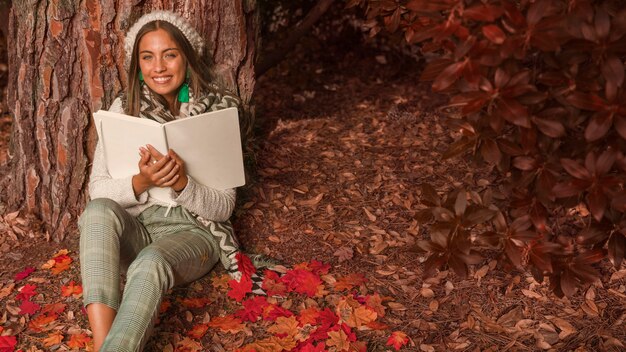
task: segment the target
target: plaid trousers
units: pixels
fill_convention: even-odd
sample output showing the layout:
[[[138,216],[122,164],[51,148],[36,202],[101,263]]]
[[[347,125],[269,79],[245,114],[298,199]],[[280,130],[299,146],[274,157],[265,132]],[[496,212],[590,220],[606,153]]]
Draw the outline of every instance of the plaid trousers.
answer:
[[[174,286],[191,282],[207,274],[219,259],[219,245],[207,229],[199,224],[188,211],[179,206],[172,209],[166,218],[166,207],[155,205],[145,210],[136,218],[127,213],[120,205],[110,199],[100,198],[89,202],[79,221],[80,237],[80,259],[84,306],[93,303],[102,303],[118,311],[112,326],[100,351],[141,351],[149,336],[157,316],[163,295]],[[120,274],[122,269],[127,269],[126,282],[123,295],[120,294]]]

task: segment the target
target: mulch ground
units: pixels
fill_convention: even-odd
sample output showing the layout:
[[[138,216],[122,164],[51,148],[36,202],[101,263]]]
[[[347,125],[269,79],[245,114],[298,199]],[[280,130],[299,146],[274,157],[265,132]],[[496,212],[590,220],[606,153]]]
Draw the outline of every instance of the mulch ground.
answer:
[[[379,325],[356,329],[352,349],[367,344],[366,351],[395,350],[386,344],[392,331],[401,331],[409,337],[402,351],[533,351],[537,350],[576,351],[624,350],[626,342],[626,269],[617,271],[606,264],[601,268],[604,280],[568,299],[555,297],[546,283],[538,283],[527,273],[504,270],[493,257],[473,268],[469,278],[462,280],[447,270],[427,279],[421,275],[426,254],[417,250],[416,241],[428,238],[427,225],[415,220],[421,206],[419,185],[426,182],[442,193],[459,184],[478,191],[495,182],[489,168],[478,168],[465,158],[441,161],[441,155],[458,134],[445,127],[446,114],[437,108],[446,100],[429,92],[428,85],[418,82],[420,64],[394,55],[364,47],[348,50],[330,45],[323,50],[297,50],[290,58],[258,81],[255,99],[257,106],[257,128],[255,132],[255,171],[252,182],[238,192],[238,207],[233,221],[239,238],[248,252],[265,254],[281,261],[286,270],[318,261],[330,265],[328,273],[322,276],[325,292],[313,297],[295,293],[279,299],[267,299],[273,304],[294,312],[311,307],[337,307],[346,296],[382,298],[376,314]],[[77,234],[69,235],[64,243],[47,242],[31,221],[5,214],[0,234],[0,335],[17,336],[17,346],[26,351],[47,350],[66,350],[81,344],[68,336],[89,336],[88,326],[77,291],[72,291],[71,281],[81,282],[77,260]],[[269,337],[270,323],[260,320],[229,332],[213,326],[193,340],[190,330],[241,309],[241,304],[226,296],[222,269],[193,284],[173,290],[147,349],[156,351],[193,350],[229,351]],[[38,286],[32,300],[43,307],[56,302],[66,305],[53,322],[38,331],[31,322],[39,316],[20,313],[20,289],[26,285]],[[71,263],[58,274],[41,267],[61,249],[68,249]],[[346,282],[346,276],[356,280],[348,290],[337,290],[337,281]],[[16,281],[15,275],[30,266],[36,270],[27,277]],[[6,138],[8,119],[1,119],[0,130]],[[199,307],[187,299],[201,297],[207,301]],[[61,341],[46,340],[55,331],[61,332]],[[328,339],[327,350],[342,350]]]

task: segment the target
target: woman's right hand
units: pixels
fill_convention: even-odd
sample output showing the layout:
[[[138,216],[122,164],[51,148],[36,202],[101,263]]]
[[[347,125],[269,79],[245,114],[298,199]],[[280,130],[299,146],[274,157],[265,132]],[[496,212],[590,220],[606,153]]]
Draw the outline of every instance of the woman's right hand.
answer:
[[[138,164],[139,170],[139,174],[133,176],[132,183],[135,194],[137,196],[152,187],[169,187],[175,184],[180,177],[178,173],[179,166],[176,161],[171,158],[169,154],[165,155],[158,160],[155,160],[147,148],[142,147],[139,151],[140,159]]]

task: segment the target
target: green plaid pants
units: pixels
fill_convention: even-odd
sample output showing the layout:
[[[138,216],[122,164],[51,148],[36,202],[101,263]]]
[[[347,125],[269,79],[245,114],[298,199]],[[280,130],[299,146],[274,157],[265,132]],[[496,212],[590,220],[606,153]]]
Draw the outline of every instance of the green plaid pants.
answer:
[[[112,327],[100,351],[140,351],[145,344],[157,316],[163,295],[174,286],[190,282],[206,275],[219,260],[219,247],[212,235],[181,207],[173,208],[165,218],[167,208],[155,205],[145,210],[136,218],[127,213],[120,205],[109,199],[101,198],[90,201],[79,220],[80,236],[80,259],[84,305],[92,303],[102,303],[116,310],[117,314]],[[120,300],[120,271],[127,268],[127,273],[124,293]]]

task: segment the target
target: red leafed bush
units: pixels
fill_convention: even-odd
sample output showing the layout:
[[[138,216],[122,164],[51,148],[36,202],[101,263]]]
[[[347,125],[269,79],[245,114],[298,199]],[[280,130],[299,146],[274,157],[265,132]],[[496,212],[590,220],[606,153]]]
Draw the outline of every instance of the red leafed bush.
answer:
[[[458,189],[441,199],[428,185],[422,188],[422,202],[430,207],[419,215],[423,220],[430,219],[429,241],[422,241],[421,247],[430,253],[425,270],[427,275],[446,265],[462,276],[467,275],[468,265],[481,261],[477,249],[491,246],[500,250],[504,260],[518,268],[528,268],[539,282],[547,276],[556,295],[573,295],[579,286],[599,280],[599,273],[592,266],[607,257],[616,268],[621,266],[626,248],[626,90],[624,86],[626,47],[626,10],[619,1],[562,0],[349,0],[346,6],[362,8],[367,19],[365,25],[372,36],[382,31],[403,35],[405,42],[417,45],[432,58],[423,71],[422,80],[432,81],[432,90],[449,94],[450,106],[457,110],[450,126],[462,130],[462,137],[450,146],[444,158],[470,154],[495,166],[505,190],[504,200],[494,203],[490,189],[482,195]]]

